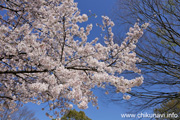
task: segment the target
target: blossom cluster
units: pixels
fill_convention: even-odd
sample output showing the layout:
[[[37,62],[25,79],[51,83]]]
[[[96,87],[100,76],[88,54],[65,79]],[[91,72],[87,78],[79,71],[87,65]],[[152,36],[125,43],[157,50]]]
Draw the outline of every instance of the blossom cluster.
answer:
[[[0,87],[0,108],[2,111],[4,107],[14,109],[17,101],[24,103],[31,102],[41,104],[39,103],[52,102],[50,105],[50,110],[57,108],[62,108],[62,113],[65,108],[72,108],[72,103],[83,109],[88,108],[88,103],[91,102],[95,105],[97,105],[97,97],[95,97],[91,89],[96,86],[105,88],[109,83],[117,88],[116,92],[126,93],[130,91],[132,87],[141,85],[143,81],[143,76],[137,77],[131,80],[128,80],[121,76],[121,73],[126,70],[133,71],[140,74],[140,70],[136,67],[136,63],[141,61],[136,55],[134,51],[137,42],[143,33],[143,29],[149,25],[145,24],[141,27],[136,23],[129,31],[126,38],[121,45],[115,44],[113,41],[113,35],[112,28],[115,24],[106,16],[102,16],[103,22],[101,26],[102,30],[107,30],[107,33],[104,37],[104,45],[96,38],[91,42],[87,42],[87,39],[93,26],[91,24],[86,27],[80,27],[80,23],[88,21],[88,17],[85,13],[81,15],[76,3],[72,0],[38,0],[34,1],[28,0],[11,0],[10,2],[3,0],[1,2],[4,7],[1,9],[7,12],[7,16],[1,16],[0,25]],[[130,97],[124,95],[123,99],[129,99]],[[58,117],[59,112],[56,112]]]

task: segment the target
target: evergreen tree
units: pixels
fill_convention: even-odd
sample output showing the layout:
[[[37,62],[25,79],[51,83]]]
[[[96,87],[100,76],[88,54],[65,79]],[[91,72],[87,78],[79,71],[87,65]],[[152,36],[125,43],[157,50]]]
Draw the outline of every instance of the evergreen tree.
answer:
[[[62,120],[91,120],[91,119],[87,117],[83,111],[79,111],[79,112],[74,109],[72,110],[67,111],[61,119]],[[51,120],[55,120],[57,119],[53,119]]]

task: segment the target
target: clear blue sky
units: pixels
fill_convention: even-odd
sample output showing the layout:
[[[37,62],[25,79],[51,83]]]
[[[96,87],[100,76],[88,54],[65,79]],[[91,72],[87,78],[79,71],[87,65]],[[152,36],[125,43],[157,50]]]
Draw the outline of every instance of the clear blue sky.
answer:
[[[95,27],[95,24],[101,22],[101,15],[104,15],[111,16],[113,7],[115,6],[116,0],[76,0],[74,1],[78,2],[78,6],[81,11],[81,13],[84,13],[89,14],[89,10],[91,10],[91,12],[96,14],[97,16],[97,18],[91,17],[87,23],[93,23],[94,25],[94,29],[92,32],[92,33],[88,39],[90,40],[96,37],[100,33],[99,29]],[[92,120],[127,120],[127,118],[125,119],[122,118],[120,114],[125,113],[129,111],[127,106],[125,105],[127,104],[117,104],[109,103],[109,104],[102,102],[102,100],[103,99],[99,99],[99,110],[95,109],[97,108],[90,105],[89,104],[89,108],[86,110],[84,110],[84,111],[88,117],[92,119]],[[33,104],[30,103],[26,105],[32,110],[36,112],[36,116],[41,120],[48,120],[50,119],[45,116],[45,111],[41,111],[41,104],[40,106]],[[95,93],[97,96],[101,98],[101,97],[103,93],[99,91],[95,91]],[[74,107],[79,111],[76,106]],[[132,120],[132,119],[133,118],[129,119]]]

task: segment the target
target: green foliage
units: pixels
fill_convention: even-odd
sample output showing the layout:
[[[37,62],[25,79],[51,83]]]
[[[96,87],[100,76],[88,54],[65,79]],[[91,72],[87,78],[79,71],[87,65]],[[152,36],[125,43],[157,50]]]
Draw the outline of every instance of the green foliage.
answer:
[[[87,117],[83,111],[79,111],[79,112],[74,109],[73,110],[69,110],[61,119],[62,120],[91,120],[91,119]]]
[[[156,114],[165,114],[166,115],[166,119],[167,120],[171,120],[178,119],[176,120],[180,119],[180,99],[176,99],[178,98],[171,100],[165,103],[162,103],[160,107],[159,108],[155,108],[154,111]],[[174,118],[171,116],[168,117],[168,115],[172,114],[173,113],[178,115],[178,117],[176,118]],[[162,118],[162,120],[164,120],[165,118]]]

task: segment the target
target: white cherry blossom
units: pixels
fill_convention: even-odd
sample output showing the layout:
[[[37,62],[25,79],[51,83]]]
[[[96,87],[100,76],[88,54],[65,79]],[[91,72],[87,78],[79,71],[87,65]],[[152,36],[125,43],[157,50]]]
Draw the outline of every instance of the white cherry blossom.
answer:
[[[62,113],[66,109],[73,108],[72,104],[77,105],[79,108],[84,109],[88,108],[88,103],[92,102],[93,105],[97,105],[97,97],[94,96],[92,89],[96,86],[105,88],[108,83],[116,87],[117,92],[125,93],[130,91],[132,87],[141,85],[144,81],[142,76],[129,80],[121,77],[121,73],[126,70],[132,71],[136,73],[140,74],[140,70],[136,67],[136,63],[141,61],[136,55],[134,51],[136,44],[143,33],[143,29],[147,27],[148,23],[144,24],[140,28],[137,22],[130,30],[121,45],[115,44],[113,40],[113,35],[112,28],[115,24],[106,16],[102,16],[103,24],[99,25],[102,29],[102,30],[107,32],[106,36],[103,41],[97,37],[87,43],[88,36],[93,28],[93,24],[90,24],[85,27],[81,27],[80,23],[87,21],[89,17],[85,14],[81,14],[76,3],[72,0],[9,0],[11,1],[1,0],[1,11],[6,12],[8,17],[2,16],[0,20],[0,81],[0,110],[6,107],[12,110],[12,113],[16,108],[16,103],[21,101],[21,104],[31,102],[39,104],[48,102],[51,103],[50,110],[60,108]],[[130,96],[124,96],[123,99],[130,99]]]

